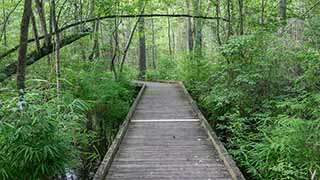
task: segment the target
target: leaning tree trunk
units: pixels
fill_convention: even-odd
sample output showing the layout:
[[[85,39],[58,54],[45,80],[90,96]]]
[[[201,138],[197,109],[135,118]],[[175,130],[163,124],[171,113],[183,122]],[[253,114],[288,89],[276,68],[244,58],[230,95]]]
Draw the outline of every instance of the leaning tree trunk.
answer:
[[[20,46],[18,58],[17,75],[17,88],[19,92],[23,92],[23,91],[25,88],[25,76],[26,62],[27,50],[28,42],[27,44],[28,38],[29,26],[32,9],[32,7],[31,0],[24,0],[24,7],[23,14],[21,22],[20,35]]]
[[[34,35],[35,40],[36,48],[38,51],[40,50],[41,46],[40,42],[39,37],[37,26],[35,17],[32,11],[31,12],[31,22]]]
[[[126,57],[128,53],[129,48],[131,44],[134,34],[138,25],[140,21],[140,17],[135,24],[129,36],[129,38],[126,44],[125,48],[123,52],[123,56],[121,61],[120,72],[121,73],[122,73],[124,64],[126,59]]]
[[[44,35],[45,40],[44,41],[45,46],[49,47],[49,46],[51,42],[51,34],[48,33],[46,22],[45,13],[44,9],[43,2],[39,0],[35,0],[36,7],[38,12],[38,14],[40,21],[42,31]],[[47,58],[48,63],[49,67],[51,63],[51,58],[49,54]]]
[[[49,47],[45,46],[43,46],[40,50],[40,52],[36,51],[34,51],[28,54],[28,55],[25,62],[27,66],[31,65],[35,63],[44,57],[45,57],[52,53],[55,45],[54,44],[50,44]],[[19,63],[20,62],[17,61],[13,62],[3,68],[0,69],[0,74],[2,74],[2,76],[0,76],[0,82],[2,82],[14,74],[18,73],[18,72],[17,68]],[[90,34],[90,32],[88,32],[86,33],[75,34],[65,37],[65,38],[61,40],[60,48],[62,48]]]

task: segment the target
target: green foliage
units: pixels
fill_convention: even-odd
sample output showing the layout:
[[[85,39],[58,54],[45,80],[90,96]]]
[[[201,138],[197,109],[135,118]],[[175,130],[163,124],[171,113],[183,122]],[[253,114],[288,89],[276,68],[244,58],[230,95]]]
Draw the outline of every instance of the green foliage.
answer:
[[[82,68],[76,71],[69,69],[67,70],[66,75],[69,77],[67,82],[71,84],[70,90],[75,98],[80,98],[90,104],[91,104],[93,109],[98,108],[98,106],[106,106],[107,114],[106,119],[110,119],[119,120],[125,115],[128,110],[133,99],[134,92],[133,87],[127,79],[123,75],[123,79],[120,81],[114,81],[113,78],[112,73],[104,71],[102,66],[98,64],[87,69]],[[84,62],[79,66],[88,67],[90,62]]]
[[[105,154],[107,146],[111,143],[131,104],[136,91],[134,87],[129,81],[125,73],[120,81],[115,81],[111,73],[104,70],[103,63],[97,62],[83,62],[65,65],[63,69],[65,79],[62,80],[63,93],[59,97],[56,97],[55,89],[48,88],[48,81],[36,79],[28,80],[29,89],[21,103],[15,92],[11,93],[11,91],[3,89],[6,95],[1,97],[0,120],[0,179],[47,179],[64,174],[67,169],[85,169],[89,171],[95,171],[96,165]]]
[[[195,62],[182,62],[180,74],[194,96],[199,102],[202,108],[221,139],[234,157],[249,179],[310,179],[313,173],[318,178],[320,170],[320,153],[319,149],[320,135],[320,114],[318,109],[320,105],[319,94],[319,70],[320,58],[318,52],[295,44],[288,39],[282,39],[270,34],[261,32],[256,34],[231,38],[220,50],[220,54],[215,56],[215,62],[208,59],[201,60],[208,68],[201,67],[201,73],[207,78],[197,78],[196,64],[188,65]]]
[[[146,74],[146,79],[149,80],[172,80],[177,79],[177,72],[176,74],[177,66],[177,62],[168,57],[161,57],[158,62],[157,67],[155,70],[148,70]]]
[[[308,27],[305,32],[305,34],[310,45],[318,49],[319,51],[320,47],[320,16],[317,15],[317,16],[311,18],[307,23],[307,27]]]
[[[70,103],[55,98],[48,101],[45,100],[46,96],[42,92],[36,91],[25,94],[25,106],[23,110],[16,107],[16,103],[18,103],[18,97],[10,102],[4,102],[5,106],[1,109],[0,138],[0,151],[1,155],[0,164],[0,175],[1,179],[40,179],[52,177],[64,172],[65,168],[77,165],[78,154],[77,145],[81,139],[81,125],[85,118],[82,112],[85,107],[81,101],[75,100]]]

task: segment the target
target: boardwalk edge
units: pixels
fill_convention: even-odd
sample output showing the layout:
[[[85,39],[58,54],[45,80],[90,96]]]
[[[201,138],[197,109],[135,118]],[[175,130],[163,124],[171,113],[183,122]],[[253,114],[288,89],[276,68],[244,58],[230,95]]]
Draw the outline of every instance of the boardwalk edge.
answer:
[[[145,90],[146,86],[144,83],[135,82],[135,84],[138,84],[141,88],[138,95],[137,96],[128,113],[117,134],[112,144],[108,150],[103,160],[99,166],[98,170],[97,170],[93,180],[103,180],[106,176],[113,160],[116,153],[120,145],[120,144],[126,133],[130,122],[130,120],[134,113],[137,105],[141,98]]]
[[[185,94],[188,98],[190,104],[200,120],[202,125],[206,131],[212,143],[219,154],[219,156],[223,161],[228,171],[234,180],[245,180],[244,176],[240,170],[237,166],[235,162],[231,157],[222,143],[204,116],[198,106],[189,93],[184,85],[182,81],[176,81],[176,83],[180,85],[182,87]],[[174,83],[171,81],[167,82],[170,83]]]

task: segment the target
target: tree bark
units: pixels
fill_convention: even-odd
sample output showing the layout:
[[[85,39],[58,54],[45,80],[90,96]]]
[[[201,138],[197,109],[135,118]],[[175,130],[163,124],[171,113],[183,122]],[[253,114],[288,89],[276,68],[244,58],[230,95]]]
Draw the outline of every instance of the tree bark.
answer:
[[[95,23],[93,38],[93,46],[92,51],[89,57],[89,60],[94,60],[92,59],[96,58],[100,56],[99,47],[99,29],[100,23],[98,19]]]
[[[156,69],[156,47],[155,32],[154,24],[154,20],[152,17],[151,21],[152,31],[152,60],[153,68]]]
[[[239,35],[243,35],[244,33],[244,15],[243,10],[244,6],[243,4],[243,0],[238,0],[239,6],[239,22],[240,20],[239,24],[240,22],[239,27]]]
[[[264,18],[265,14],[265,0],[261,0],[261,25],[263,26],[265,23],[265,16]]]
[[[93,60],[93,59],[98,57],[100,56],[99,47],[99,35],[100,25],[100,21],[99,19],[92,23],[92,28],[94,31],[92,38],[93,40],[93,45],[91,54],[89,56],[89,60]],[[95,5],[95,0],[91,0],[90,3],[90,15],[88,15],[92,18],[94,17]]]
[[[135,24],[132,30],[131,31],[130,35],[123,53],[123,57],[122,57],[120,69],[120,73],[122,73],[123,69],[123,66],[125,62],[127,54],[133,38],[135,32],[138,25],[140,21],[140,17]]]
[[[201,19],[196,19],[195,22],[195,27],[194,25],[195,33],[195,43],[194,48],[195,54],[197,57],[201,57],[202,55],[202,23]],[[201,7],[200,0],[194,0],[194,13],[198,16],[200,16],[201,12]]]
[[[55,32],[57,32],[55,38],[55,55],[56,61],[55,65],[56,75],[56,79],[57,93],[59,97],[61,90],[61,81],[60,83],[61,75],[61,69],[60,48],[60,37],[59,28],[56,11],[56,4],[55,0],[51,0],[51,4],[52,8],[51,7],[52,13],[51,11],[52,21],[52,25],[54,29]]]
[[[33,11],[31,11],[31,20],[34,36],[36,45],[36,49],[39,51],[40,50],[41,46],[39,38],[37,26],[35,17],[33,13]]]
[[[3,16],[3,44],[6,48],[8,46],[7,41],[7,30],[6,25],[7,27],[6,23],[7,15],[5,7],[4,9],[5,4],[5,0],[2,0],[3,8],[3,12],[2,10]],[[0,39],[1,41],[1,37]]]
[[[172,39],[171,37],[172,41],[172,58],[175,59],[176,46],[175,33],[171,22],[170,21],[171,25],[171,28],[170,26],[171,31]]]
[[[24,7],[23,14],[21,22],[20,35],[20,46],[18,58],[17,75],[17,88],[19,92],[23,92],[25,88],[25,75],[26,63],[26,59],[28,43],[27,44],[28,38],[29,26],[32,9],[32,5],[31,0],[24,0]]]
[[[117,19],[114,19],[114,30],[113,35],[114,41],[113,54],[110,67],[110,70],[113,72],[115,80],[116,79],[118,79],[117,75],[116,62],[116,58],[118,57],[119,49],[118,32],[119,25]]]
[[[139,21],[138,29],[139,31],[139,78],[140,80],[144,80],[145,79],[146,69],[146,47],[145,30],[145,24],[144,17],[141,17]],[[143,15],[144,8],[143,6],[144,2],[142,1],[140,1],[140,9]]]
[[[60,83],[61,75],[61,68],[60,49],[60,33],[58,32],[59,30],[56,13],[56,4],[55,0],[51,0],[52,12],[52,19],[54,31],[57,32],[55,36],[55,55],[56,61],[55,65],[56,77],[56,85],[58,97],[60,95],[61,89],[61,81]]]
[[[286,12],[287,8],[287,1],[285,0],[280,0],[279,6],[280,10],[280,20],[282,24],[286,24],[287,14]]]
[[[216,23],[217,23],[216,32],[217,40],[219,45],[223,45],[222,44],[220,36],[220,20],[221,19],[217,18]],[[220,0],[216,0],[216,17],[220,17]]]
[[[232,3],[231,1],[233,0],[227,0],[227,22],[228,20],[227,25],[227,39],[228,41],[231,36],[232,34],[232,27],[231,18],[232,14],[231,9]]]
[[[189,17],[188,18],[188,47],[190,52],[193,52],[194,46],[194,39],[193,30],[192,19]],[[186,0],[186,2],[189,16],[190,14],[191,14],[190,5],[190,0]]]
[[[49,47],[44,46],[40,49],[39,53],[38,51],[34,51],[29,54],[26,59],[25,64],[27,65],[31,65],[35,63],[42,58],[52,53],[55,46],[55,44],[50,44]],[[19,61],[16,61],[6,66],[0,70],[0,74],[2,74],[4,75],[0,77],[0,82],[4,81],[6,79],[12,75],[17,73],[18,74],[19,73],[17,68],[19,65]],[[91,33],[82,33],[80,34],[76,34],[66,37],[62,40],[61,41],[60,48],[62,48],[90,34]]]
[[[169,55],[171,59],[172,57],[172,52],[171,37],[171,24],[169,16],[167,19],[168,30],[167,28],[168,41],[168,45]],[[169,14],[169,10],[167,10],[167,14]]]
[[[43,7],[43,2],[39,0],[35,0],[35,2],[38,14],[40,21],[42,32],[43,32],[45,41],[44,42],[45,46],[49,47],[50,43],[51,45],[52,34],[49,34],[47,28],[45,13],[44,6]],[[48,64],[49,66],[51,63],[51,58],[49,54],[48,56],[48,60],[47,58]]]
[[[49,34],[47,28],[45,13],[44,7],[43,6],[43,2],[39,0],[35,0],[35,2],[39,18],[40,19],[41,29],[44,35],[45,41],[45,45],[48,46],[51,42],[51,38],[52,34]]]

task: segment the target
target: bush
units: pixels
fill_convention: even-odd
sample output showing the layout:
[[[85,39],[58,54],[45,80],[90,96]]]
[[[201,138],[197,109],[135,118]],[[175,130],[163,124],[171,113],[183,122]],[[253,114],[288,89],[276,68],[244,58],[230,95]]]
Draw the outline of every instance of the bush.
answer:
[[[118,130],[119,125],[122,123],[133,100],[136,90],[127,77],[125,73],[119,81],[115,81],[111,73],[105,71],[102,63],[98,62],[84,62],[65,65],[62,70],[63,74],[66,79],[62,79],[62,88],[61,95],[57,97],[55,88],[50,88],[55,86],[44,80],[35,79],[27,81],[29,87],[24,97],[22,103],[20,98],[15,96],[17,93],[8,89],[3,89],[5,96],[1,96],[0,115],[0,179],[53,179],[65,174],[66,171],[75,170],[74,172],[79,172],[78,177],[85,179],[90,179],[90,172],[95,172],[97,165],[103,157]]]
[[[318,91],[320,86],[319,70],[320,58],[318,52],[312,49],[299,46],[288,46],[290,39],[284,40],[273,35],[265,33],[256,33],[258,34],[236,37],[232,38],[228,43],[221,47],[220,52],[211,60],[207,59],[203,60],[204,64],[198,64],[194,61],[182,61],[180,75],[193,95],[198,101],[206,116],[229,151],[234,157],[248,179],[309,179],[312,175],[318,178],[320,170],[320,149],[319,145],[320,139],[320,114],[318,108],[320,104],[320,95]],[[199,76],[196,66],[204,76]]]
[[[1,155],[0,164],[0,175],[1,179],[45,179],[63,173],[67,167],[74,167],[79,159],[79,152],[76,147],[81,137],[81,124],[84,120],[84,116],[81,109],[83,108],[81,101],[76,100],[71,103],[66,103],[57,99],[53,99],[48,102],[44,100],[44,95],[39,92],[30,92],[25,95],[25,106],[23,110],[16,107],[17,99],[9,103],[4,103],[5,105],[1,110],[0,136],[0,151]]]
[[[149,80],[173,80],[177,79],[176,75],[178,74],[176,72],[177,66],[176,62],[168,57],[162,57],[160,58],[159,59],[159,63],[158,61],[156,69],[152,70],[148,70],[146,74],[146,79]]]

